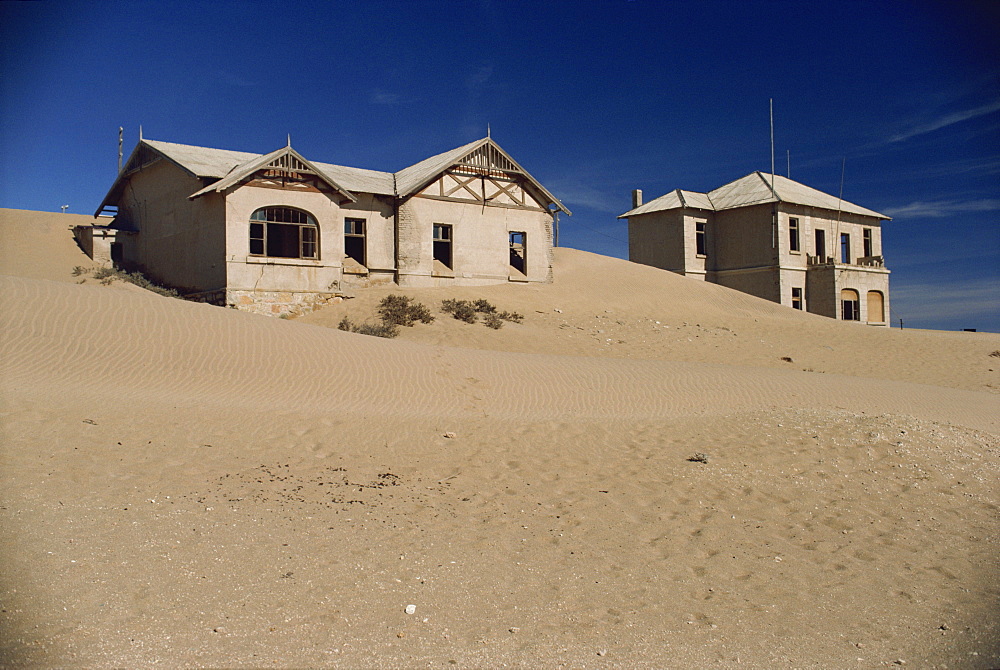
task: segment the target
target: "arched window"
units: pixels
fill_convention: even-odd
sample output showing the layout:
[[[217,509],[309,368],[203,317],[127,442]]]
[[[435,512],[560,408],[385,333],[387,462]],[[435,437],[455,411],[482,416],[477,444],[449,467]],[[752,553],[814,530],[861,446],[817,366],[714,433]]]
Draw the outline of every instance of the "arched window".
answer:
[[[285,258],[319,259],[318,227],[314,218],[308,212],[288,207],[265,207],[257,210],[251,215],[249,234],[251,255]]]
[[[869,291],[867,294],[868,318],[868,323],[885,323],[884,304],[884,298],[882,293],[878,291]]]
[[[841,294],[841,319],[851,321],[860,321],[860,301],[858,291],[851,289],[842,289]]]

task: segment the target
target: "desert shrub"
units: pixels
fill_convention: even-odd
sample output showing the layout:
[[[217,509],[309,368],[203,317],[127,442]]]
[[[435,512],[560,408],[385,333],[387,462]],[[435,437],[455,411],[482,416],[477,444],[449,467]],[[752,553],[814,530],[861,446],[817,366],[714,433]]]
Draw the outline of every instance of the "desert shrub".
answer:
[[[119,271],[111,267],[101,266],[103,267],[96,268],[92,273],[93,278],[100,280],[110,279],[114,279],[119,272]]]
[[[169,297],[180,298],[180,294],[174,289],[163,287],[153,283],[140,272],[126,272],[115,267],[101,266],[90,271],[80,266],[76,266],[73,271],[74,277],[90,272],[92,277],[100,281],[102,285],[109,285],[114,281],[122,281],[130,283],[163,296]]]
[[[366,335],[387,338],[395,338],[399,333],[398,326],[384,322],[376,324],[365,323],[357,324],[353,323],[346,316],[337,324],[340,330]]]
[[[488,327],[492,329],[500,329],[503,325],[503,319],[495,312],[489,312],[484,315],[484,324]]]
[[[478,317],[474,304],[470,301],[464,300],[447,299],[442,302],[442,310],[451,314],[454,318],[471,324],[476,322]]]
[[[414,302],[410,297],[396,294],[391,294],[382,299],[379,304],[378,313],[385,324],[401,326],[412,326],[416,320],[426,324],[433,322],[434,318],[429,309],[421,303]]]
[[[477,299],[473,304],[475,311],[480,313],[489,314],[495,313],[497,311],[496,307],[486,300],[484,299]]]
[[[509,321],[515,323],[521,323],[524,316],[516,312],[498,311],[497,307],[484,299],[478,299],[474,301],[447,299],[442,302],[442,310],[447,313],[452,314],[454,318],[469,323],[476,323],[479,314],[483,314],[484,324],[493,329],[499,329],[504,321]]]
[[[523,319],[523,315],[516,312],[510,312],[504,311],[499,313],[499,318],[503,320],[508,321],[515,323],[521,323]]]

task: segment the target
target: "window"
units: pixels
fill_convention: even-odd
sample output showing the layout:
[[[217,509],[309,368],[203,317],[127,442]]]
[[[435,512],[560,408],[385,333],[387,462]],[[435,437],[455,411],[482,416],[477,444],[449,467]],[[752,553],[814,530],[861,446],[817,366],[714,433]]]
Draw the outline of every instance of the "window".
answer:
[[[851,289],[842,289],[841,294],[841,319],[849,321],[860,321],[860,301],[858,292]]]
[[[885,323],[884,302],[884,298],[882,293],[878,291],[869,291],[867,295],[868,316],[867,323]]]
[[[863,231],[863,256],[868,257],[873,256],[872,235],[872,230],[866,227]]]
[[[793,252],[800,252],[800,237],[799,218],[789,218],[789,249]]]
[[[318,259],[318,228],[315,220],[308,212],[286,207],[267,207],[256,210],[251,217],[249,233],[251,255],[288,258]]]
[[[366,228],[366,222],[364,219],[352,218],[345,218],[345,257],[349,257],[362,266],[366,266],[366,246],[365,242]]]
[[[841,250],[841,263],[850,264],[851,260],[850,235],[846,233],[842,233],[840,236]]]
[[[514,269],[523,274],[527,274],[526,269],[526,232],[509,232],[509,252],[510,264]]]
[[[799,310],[803,310],[803,303],[802,296],[803,292],[802,288],[796,288],[794,287],[791,289],[792,307]]]
[[[696,222],[696,254],[703,257],[707,255],[706,222]]]
[[[815,254],[818,258],[823,259],[827,256],[825,238],[825,230],[821,229],[815,229]]]
[[[433,256],[434,260],[440,262],[448,269],[452,269],[453,264],[452,243],[452,226],[444,224],[434,224],[433,229]]]

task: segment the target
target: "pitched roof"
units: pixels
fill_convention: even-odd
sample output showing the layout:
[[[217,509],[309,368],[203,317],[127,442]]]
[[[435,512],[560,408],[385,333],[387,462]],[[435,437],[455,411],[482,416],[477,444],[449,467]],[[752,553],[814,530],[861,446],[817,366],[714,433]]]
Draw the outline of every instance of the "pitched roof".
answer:
[[[622,218],[683,207],[691,207],[720,211],[770,202],[784,202],[836,211],[841,211],[880,219],[891,220],[888,216],[825,193],[780,175],[774,175],[774,189],[771,188],[771,174],[757,171],[720,187],[706,194],[677,190],[617,217]],[[684,194],[682,200],[673,194]]]
[[[348,201],[356,201],[355,197],[339,185],[335,181],[289,146],[287,146],[262,156],[255,157],[232,169],[227,176],[217,181],[189,196],[192,199],[211,191],[220,192],[236,184],[261,169],[279,165],[284,168],[291,166],[298,171],[314,174],[332,188],[343,195]]]
[[[512,165],[514,170],[524,175],[540,194],[569,215],[569,210],[494,142],[489,138],[484,138],[421,161],[394,174],[387,172],[309,161],[293,150],[293,154],[332,186],[353,200],[352,192],[404,197],[417,192],[446,169],[463,161],[480,148],[488,144]],[[202,147],[143,139],[137,145],[97,211],[101,212],[105,206],[113,202],[130,173],[148,163],[150,156],[167,159],[195,177],[221,180],[193,193],[192,198],[213,190],[218,191],[231,185],[265,165],[291,147],[285,147],[267,155]]]
[[[494,168],[521,174],[549,203],[556,205],[557,209],[571,215],[570,211],[553,195],[522,167],[489,136],[426,159],[395,173],[397,194],[402,198],[418,192],[448,168],[458,164],[473,165],[477,167]]]

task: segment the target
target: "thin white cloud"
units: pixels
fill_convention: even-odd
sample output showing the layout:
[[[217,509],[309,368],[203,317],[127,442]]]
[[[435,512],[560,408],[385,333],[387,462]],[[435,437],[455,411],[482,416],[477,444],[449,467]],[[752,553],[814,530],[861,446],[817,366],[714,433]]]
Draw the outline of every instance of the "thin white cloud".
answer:
[[[982,198],[983,199],[956,200],[916,201],[899,207],[883,209],[885,213],[894,218],[942,218],[970,212],[988,212],[1000,210],[1000,199]]]
[[[903,318],[911,323],[921,321],[936,322],[961,319],[967,320],[970,327],[975,327],[977,322],[997,318],[997,314],[1000,310],[1000,282],[988,279],[976,281],[971,280],[944,284],[911,284],[891,287],[892,312],[895,318]]]
[[[943,128],[967,120],[995,112],[1000,111],[1000,99],[973,109],[948,114],[931,122],[920,125],[890,138],[889,143],[899,142]]]
[[[389,92],[383,89],[377,88],[372,91],[369,97],[369,101],[373,104],[380,105],[396,105],[402,103],[402,97],[398,94]]]

